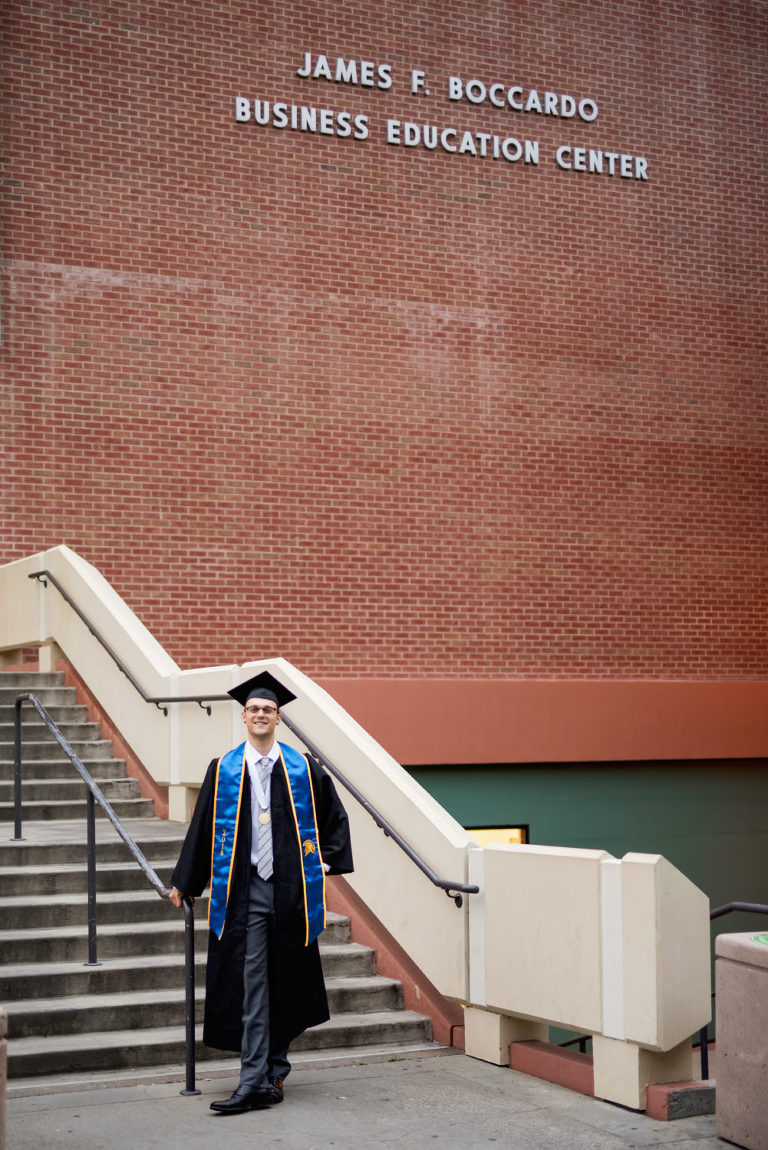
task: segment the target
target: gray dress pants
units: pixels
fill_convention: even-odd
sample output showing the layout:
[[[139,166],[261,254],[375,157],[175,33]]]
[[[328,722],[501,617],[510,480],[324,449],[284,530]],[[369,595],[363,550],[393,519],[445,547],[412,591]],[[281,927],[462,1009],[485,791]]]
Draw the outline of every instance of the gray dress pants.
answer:
[[[291,1068],[286,1051],[270,1058],[268,959],[268,941],[271,920],[274,912],[274,886],[257,875],[256,867],[251,867],[250,892],[244,970],[243,1031],[241,1053],[241,1085],[253,1088],[266,1088],[271,1078],[285,1079]]]

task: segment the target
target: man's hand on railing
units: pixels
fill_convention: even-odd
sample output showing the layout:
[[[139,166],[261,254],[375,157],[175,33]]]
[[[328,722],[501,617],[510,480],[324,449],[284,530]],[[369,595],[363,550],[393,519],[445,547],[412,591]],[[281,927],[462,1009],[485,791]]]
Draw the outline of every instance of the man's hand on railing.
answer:
[[[182,909],[184,897],[184,894],[175,887],[172,887],[168,893],[169,901],[178,909]],[[194,906],[194,898],[190,897],[188,900],[191,906]]]

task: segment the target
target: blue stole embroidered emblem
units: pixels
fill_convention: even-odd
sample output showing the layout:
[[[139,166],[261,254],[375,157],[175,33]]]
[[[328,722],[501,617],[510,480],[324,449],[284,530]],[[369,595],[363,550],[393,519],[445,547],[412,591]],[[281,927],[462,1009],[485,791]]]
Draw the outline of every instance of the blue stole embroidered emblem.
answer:
[[[287,782],[301,868],[306,929],[304,945],[309,945],[324,930],[326,923],[325,872],[323,867],[309,764],[305,756],[286,744],[278,743],[280,763]],[[214,800],[212,860],[209,908],[209,927],[219,940],[223,935],[235,856],[235,850],[245,773],[245,742],[220,758],[217,765]]]

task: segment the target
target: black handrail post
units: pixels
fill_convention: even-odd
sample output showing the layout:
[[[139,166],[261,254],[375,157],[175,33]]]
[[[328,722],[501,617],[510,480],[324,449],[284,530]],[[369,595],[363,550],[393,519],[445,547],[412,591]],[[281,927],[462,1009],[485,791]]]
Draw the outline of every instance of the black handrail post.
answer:
[[[88,950],[89,954],[87,966],[96,966],[101,965],[97,959],[96,895],[96,873],[95,858],[96,854],[95,839],[95,805],[94,796],[91,790],[87,787],[87,871],[88,893]]]
[[[708,1039],[708,1025],[705,1025],[700,1032],[700,1039],[701,1079],[706,1081],[709,1077]]]
[[[21,708],[26,696],[19,696],[15,702],[14,739],[14,841],[22,841],[22,797],[21,793],[22,779],[21,749],[22,737],[22,729]]]
[[[185,898],[183,904],[185,919],[185,1007],[186,1053],[185,1059],[186,1075],[186,1088],[179,1093],[184,1096],[197,1095],[201,1092],[196,1089],[195,1078],[195,952],[194,929],[194,913],[191,901]]]

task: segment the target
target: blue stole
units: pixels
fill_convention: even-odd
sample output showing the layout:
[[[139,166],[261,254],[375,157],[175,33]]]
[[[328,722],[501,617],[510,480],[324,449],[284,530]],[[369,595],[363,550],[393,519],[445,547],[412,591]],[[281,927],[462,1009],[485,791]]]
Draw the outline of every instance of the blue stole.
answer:
[[[318,937],[326,925],[325,871],[323,867],[309,763],[305,756],[286,744],[278,743],[281,767],[287,781],[296,840],[301,866],[305,924],[305,947]],[[212,859],[208,923],[212,932],[220,939],[223,933],[233,871],[245,772],[245,742],[220,758],[217,765],[214,792]]]

